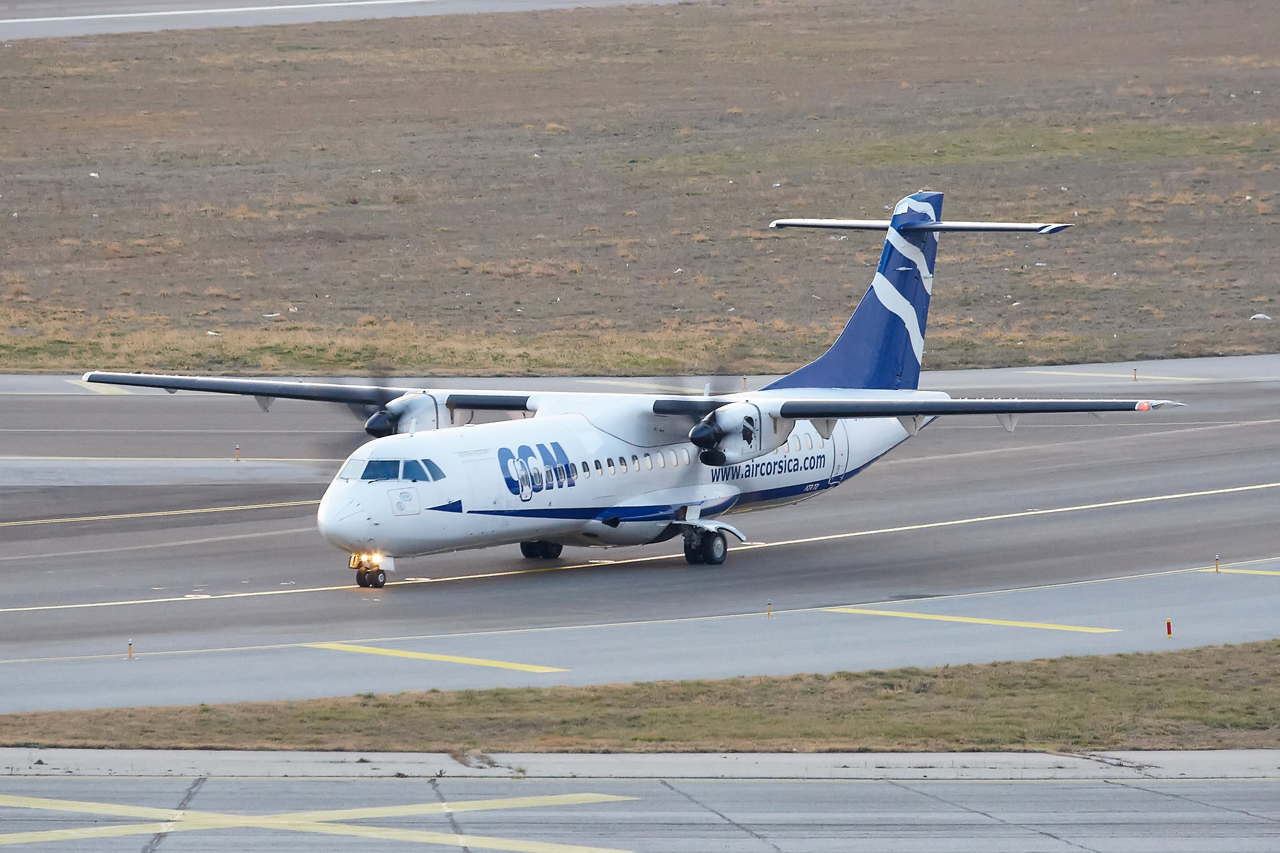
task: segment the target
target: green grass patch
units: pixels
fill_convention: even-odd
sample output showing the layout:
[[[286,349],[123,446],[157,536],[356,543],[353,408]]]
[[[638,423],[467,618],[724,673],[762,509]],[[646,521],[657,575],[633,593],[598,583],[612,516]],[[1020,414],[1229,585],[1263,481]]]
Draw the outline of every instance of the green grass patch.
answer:
[[[536,751],[641,752],[692,751],[1043,750],[1280,748],[1280,640],[1160,653],[1083,657],[936,668],[601,686],[419,692],[283,702],[0,715],[0,746],[433,751]]]

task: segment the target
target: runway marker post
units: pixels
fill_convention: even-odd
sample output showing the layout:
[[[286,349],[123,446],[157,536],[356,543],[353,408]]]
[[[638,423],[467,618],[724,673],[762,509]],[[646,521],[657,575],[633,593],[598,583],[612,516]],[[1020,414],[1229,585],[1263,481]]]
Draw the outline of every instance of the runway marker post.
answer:
[[[1133,381],[1138,381],[1137,370],[1137,368],[1134,368],[1133,373]]]
[[[1219,561],[1220,559],[1219,555],[1215,555],[1215,566],[1214,573],[1220,573]]]
[[[129,638],[128,643],[128,660],[133,660],[133,640]]]
[[[766,607],[766,618],[771,618],[771,599],[767,600]]]
[[[1171,619],[1166,619],[1166,626],[1167,636],[1170,640],[1172,637],[1172,630]]]
[[[240,445],[236,443],[235,448],[235,461],[240,461]]]

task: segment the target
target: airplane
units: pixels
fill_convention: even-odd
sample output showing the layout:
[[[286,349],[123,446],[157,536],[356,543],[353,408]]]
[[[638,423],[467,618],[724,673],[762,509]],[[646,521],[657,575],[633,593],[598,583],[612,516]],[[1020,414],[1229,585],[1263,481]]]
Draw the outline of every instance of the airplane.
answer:
[[[745,543],[747,535],[721,519],[731,513],[800,502],[836,488],[943,415],[993,415],[1011,433],[1022,414],[1153,410],[1182,404],[1167,400],[1069,399],[954,399],[944,392],[917,390],[940,232],[1026,232],[1052,235],[1070,226],[1052,223],[943,222],[941,193],[920,191],[899,201],[889,220],[779,219],[769,227],[883,231],[887,235],[874,279],[838,338],[821,357],[756,391],[700,395],[452,390],[212,377],[96,372],[85,373],[86,382],[255,396],[264,412],[275,398],[336,402],[373,408],[364,428],[373,438],[350,455],[327,488],[316,513],[319,531],[330,544],[347,553],[358,586],[381,588],[398,559],[517,543],[526,559],[557,559],[565,546],[611,547],[657,543],[680,537],[689,564],[722,564],[728,549],[726,533]],[[509,419],[473,425],[477,411],[504,412]]]

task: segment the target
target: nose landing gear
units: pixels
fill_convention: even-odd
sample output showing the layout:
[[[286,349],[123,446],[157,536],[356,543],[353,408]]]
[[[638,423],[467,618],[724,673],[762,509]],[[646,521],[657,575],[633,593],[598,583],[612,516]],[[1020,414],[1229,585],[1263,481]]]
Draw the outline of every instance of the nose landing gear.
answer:
[[[356,570],[356,583],[363,588],[383,588],[386,581],[386,572],[378,565],[380,558],[376,555],[352,555],[348,567]]]

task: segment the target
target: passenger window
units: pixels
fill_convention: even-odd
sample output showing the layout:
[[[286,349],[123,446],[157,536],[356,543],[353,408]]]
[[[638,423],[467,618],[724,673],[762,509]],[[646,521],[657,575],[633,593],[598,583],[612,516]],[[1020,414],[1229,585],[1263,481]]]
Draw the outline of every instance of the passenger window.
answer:
[[[798,436],[792,438],[791,443],[793,451],[799,452],[801,448],[800,445],[800,440]]]
[[[675,450],[669,450],[668,454],[670,461],[671,467],[678,467],[678,458],[677,454]]]
[[[545,470],[545,482],[547,488],[552,488],[556,482],[555,474],[553,468],[547,467]]]
[[[533,488],[536,490],[541,489],[543,484],[541,470],[535,467],[531,469],[531,475]]]
[[[600,461],[598,459],[594,461],[594,465],[597,475],[603,475],[603,469]]]
[[[432,479],[436,481],[444,480],[445,476],[444,472],[431,459],[423,460],[425,466]]]
[[[414,481],[427,481],[429,478],[422,466],[417,460],[405,460],[403,467],[402,479]]]
[[[399,460],[370,460],[365,467],[361,478],[367,480],[380,480],[395,479],[399,476],[400,464]]]
[[[564,482],[567,478],[567,473],[564,465],[557,465],[555,470],[556,474],[557,482]]]
[[[683,463],[687,465],[690,464],[690,456],[689,452],[687,448],[682,448],[681,452],[683,459]]]
[[[645,466],[646,470],[653,470],[653,462],[650,454],[645,453],[644,458]]]
[[[632,468],[635,472],[639,472],[640,468],[639,457],[633,454],[632,458]]]
[[[615,465],[613,458],[606,459],[608,470],[610,474],[616,474]]]
[[[570,463],[569,468],[569,476],[573,479],[577,479],[579,475],[576,463]]]
[[[824,448],[824,441],[823,437],[819,434],[817,441],[817,445],[819,449]]]
[[[361,471],[366,464],[366,460],[350,459],[343,467],[338,474],[337,477],[341,479],[352,479],[358,477]]]
[[[665,468],[665,456],[660,450],[656,456],[659,469]]]
[[[626,461],[625,457],[619,457],[618,461],[619,471],[621,473],[626,473],[628,470]]]
[[[811,437],[807,433],[804,437],[804,442],[807,450],[813,450],[813,442]]]

